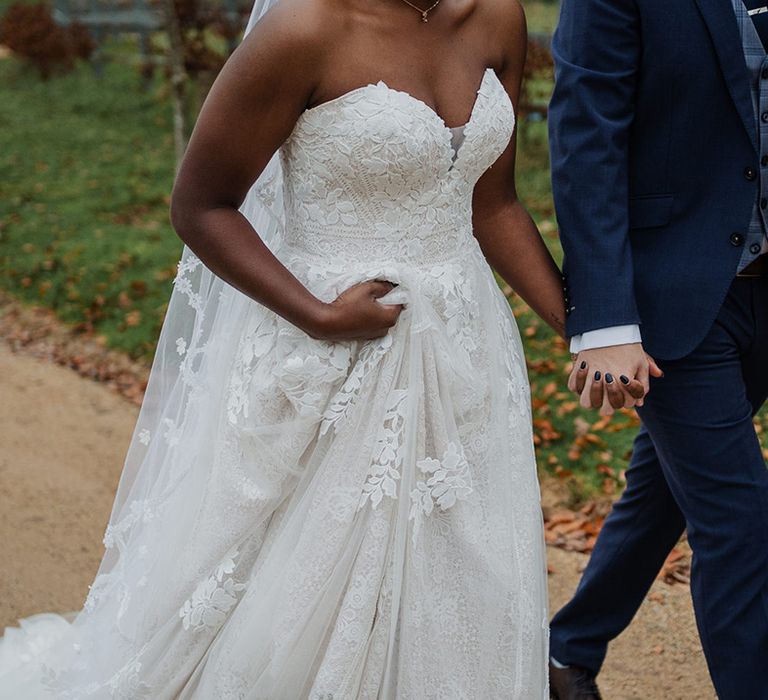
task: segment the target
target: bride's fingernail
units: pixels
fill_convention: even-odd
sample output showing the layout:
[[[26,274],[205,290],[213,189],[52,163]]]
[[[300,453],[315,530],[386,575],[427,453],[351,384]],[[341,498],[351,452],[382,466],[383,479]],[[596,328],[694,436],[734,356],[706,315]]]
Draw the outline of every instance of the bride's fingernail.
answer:
[[[627,385],[631,382],[630,381],[625,375],[621,375],[620,378],[621,383],[625,385]]]
[[[580,367],[581,371],[582,370],[586,369],[587,365],[586,361],[582,361]]]
[[[596,381],[600,381],[601,377],[601,373],[600,371],[596,371],[594,376],[594,380]]]
[[[611,384],[612,384],[614,380],[613,376],[609,373],[606,373],[605,378],[606,383]]]

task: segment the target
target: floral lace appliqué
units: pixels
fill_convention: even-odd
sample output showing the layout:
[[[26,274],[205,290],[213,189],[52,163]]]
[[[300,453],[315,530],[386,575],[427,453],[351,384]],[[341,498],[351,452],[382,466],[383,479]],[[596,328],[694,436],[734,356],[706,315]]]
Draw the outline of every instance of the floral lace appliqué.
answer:
[[[408,393],[404,390],[397,390],[392,392],[386,412],[383,426],[377,440],[373,463],[370,468],[360,497],[359,508],[362,508],[369,499],[372,507],[376,508],[385,496],[397,499],[397,483],[400,479],[400,470],[403,460],[403,438],[405,423],[405,400]]]
[[[233,549],[221,562],[210,577],[199,584],[190,598],[186,600],[179,611],[179,615],[182,619],[182,624],[185,630],[199,630],[207,628],[217,628],[224,622],[231,608],[236,604],[238,594],[246,587],[230,576],[235,570],[235,561],[239,554],[238,549]]]
[[[415,518],[422,514],[426,516],[430,515],[436,506],[443,510],[451,508],[457,501],[466,499],[472,491],[471,480],[468,463],[463,453],[454,442],[450,442],[441,460],[430,458],[423,459],[417,462],[417,467],[427,478],[416,482],[416,488],[412,490],[411,495],[412,504],[410,517]]]
[[[325,412],[320,431],[321,436],[325,434],[332,428],[337,429],[352,406],[360,392],[364,378],[370,373],[372,369],[391,347],[393,338],[389,334],[379,339],[366,343],[361,350],[351,372]]]

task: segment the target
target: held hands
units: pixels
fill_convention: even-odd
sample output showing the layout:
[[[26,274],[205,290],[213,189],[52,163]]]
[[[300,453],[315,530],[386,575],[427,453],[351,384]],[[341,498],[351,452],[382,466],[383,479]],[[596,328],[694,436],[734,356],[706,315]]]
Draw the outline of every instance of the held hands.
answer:
[[[652,358],[644,352],[641,344],[636,343],[585,350],[578,354],[568,381],[568,388],[580,395],[580,404],[586,408],[600,408],[601,415],[612,415],[615,410],[625,407],[642,406],[645,396],[649,390],[649,376],[662,377],[663,373]]]
[[[342,293],[331,303],[323,304],[307,332],[316,339],[333,341],[354,340],[368,340],[385,336],[391,327],[395,325],[404,306],[400,304],[383,304],[377,300],[389,293],[396,286],[389,282],[374,280],[357,284]]]

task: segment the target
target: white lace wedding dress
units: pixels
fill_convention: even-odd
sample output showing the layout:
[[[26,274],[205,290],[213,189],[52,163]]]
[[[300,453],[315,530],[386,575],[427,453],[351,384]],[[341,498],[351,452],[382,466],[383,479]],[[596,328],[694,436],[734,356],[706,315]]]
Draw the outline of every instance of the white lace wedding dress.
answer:
[[[377,342],[332,343],[314,340],[256,303],[247,302],[222,370],[192,392],[201,397],[182,428],[170,417],[160,429],[138,423],[139,449],[161,449],[185,457],[169,461],[163,484],[128,498],[124,517],[111,525],[105,537],[107,572],[98,577],[75,624],[55,615],[30,618],[0,642],[0,697],[5,699],[60,698],[326,700],[384,699],[419,700],[539,700],[547,697],[547,623],[545,559],[525,363],[515,321],[472,234],[472,187],[507,145],[514,127],[513,107],[494,71],[487,70],[461,142],[426,103],[382,83],[361,87],[303,113],[280,153],[285,179],[285,234],[276,254],[317,296],[328,301],[357,281],[380,277],[399,285],[388,298],[407,304],[394,330]],[[201,263],[188,255],[175,285],[194,304],[189,278]],[[194,356],[190,339],[178,338],[177,352]],[[226,306],[237,293],[223,285],[220,303]]]

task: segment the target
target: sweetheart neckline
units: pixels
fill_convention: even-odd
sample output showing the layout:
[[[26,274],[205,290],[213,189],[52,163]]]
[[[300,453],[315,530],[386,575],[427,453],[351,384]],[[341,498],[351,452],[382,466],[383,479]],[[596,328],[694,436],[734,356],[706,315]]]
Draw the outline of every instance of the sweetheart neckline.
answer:
[[[480,93],[489,74],[495,72],[493,68],[487,67],[484,72],[479,85],[475,93],[475,98],[470,111],[469,117],[465,124],[454,127],[449,127],[442,116],[431,106],[421,99],[406,91],[390,87],[384,80],[380,80],[375,83],[371,82],[367,84],[350,90],[334,98],[327,100],[305,110],[300,114],[300,119],[324,108],[342,102],[346,99],[371,88],[383,87],[388,91],[408,98],[428,110],[441,124],[446,131],[451,131],[455,129],[468,127],[472,122],[479,100]]]

